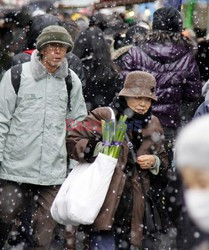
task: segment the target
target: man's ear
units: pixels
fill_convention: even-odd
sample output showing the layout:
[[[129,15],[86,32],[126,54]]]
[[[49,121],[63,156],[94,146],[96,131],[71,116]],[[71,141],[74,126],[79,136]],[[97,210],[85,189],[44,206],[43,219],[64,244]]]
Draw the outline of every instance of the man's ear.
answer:
[[[45,44],[44,46],[40,48],[39,52],[41,55],[45,55],[44,54],[46,50],[46,46],[47,47]]]

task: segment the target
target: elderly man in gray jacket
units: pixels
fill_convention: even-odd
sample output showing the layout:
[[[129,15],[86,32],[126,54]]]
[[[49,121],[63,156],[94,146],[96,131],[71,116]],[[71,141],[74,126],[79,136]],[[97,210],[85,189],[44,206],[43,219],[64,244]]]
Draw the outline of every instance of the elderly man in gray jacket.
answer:
[[[0,197],[0,249],[2,249],[7,238],[13,222],[17,215],[26,209],[33,195],[36,205],[33,209],[32,214],[33,230],[36,243],[35,249],[49,249],[56,223],[53,220],[50,214],[50,208],[54,198],[66,177],[67,169],[67,156],[65,143],[66,133],[66,119],[75,120],[82,120],[86,115],[86,108],[82,93],[82,88],[80,80],[74,72],[68,69],[68,65],[65,56],[67,52],[71,50],[73,43],[67,30],[59,26],[49,26],[42,31],[37,40],[37,49],[33,52],[30,62],[23,63],[19,90],[16,95],[11,79],[11,69],[6,72],[0,84]],[[65,79],[69,73],[71,75],[72,87],[68,98],[68,92]],[[68,99],[70,97],[71,109],[69,109],[69,103]]]

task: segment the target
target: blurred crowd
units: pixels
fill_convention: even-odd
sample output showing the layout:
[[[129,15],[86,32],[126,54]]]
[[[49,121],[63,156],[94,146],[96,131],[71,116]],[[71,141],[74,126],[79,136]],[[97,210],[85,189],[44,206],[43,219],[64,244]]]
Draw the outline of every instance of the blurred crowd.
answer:
[[[28,49],[34,48],[36,37],[41,30],[42,29],[49,24],[47,20],[42,22],[38,28],[32,23],[37,21],[39,17],[43,20],[48,17],[53,16],[52,24],[55,23],[55,17],[59,20],[59,24],[66,28],[70,33],[74,42],[78,35],[81,36],[81,32],[90,27],[96,27],[100,29],[108,47],[112,62],[116,60],[132,46],[142,39],[152,28],[151,18],[144,18],[144,16],[139,13],[134,15],[133,12],[131,17],[125,12],[118,12],[110,11],[104,14],[102,11],[98,10],[90,11],[86,13],[79,12],[79,9],[68,11],[61,7],[60,9],[54,7],[51,1],[31,1],[31,3],[20,8],[21,9],[7,8],[0,8],[0,78],[2,77],[3,73],[13,65],[13,56]],[[199,68],[202,84],[203,85],[206,83],[209,77],[209,68],[207,60],[208,50],[208,39],[207,30],[202,30],[197,27],[191,28],[182,28],[182,34],[190,40],[193,53]],[[78,57],[83,58],[79,51],[78,41],[74,46],[74,54],[79,53]],[[203,94],[205,97],[207,90],[207,83],[203,89]],[[117,70],[117,63],[115,66]]]
[[[83,14],[78,12],[68,13],[63,10],[57,10],[52,4],[35,10],[26,6],[19,11],[7,10],[1,15],[0,32],[0,78],[13,66],[30,60],[33,53],[37,46],[36,42],[43,29],[51,25],[62,26],[69,32],[73,42],[72,50],[66,53],[68,67],[74,71],[81,81],[83,94],[88,112],[100,107],[109,106],[112,101],[116,108],[127,109],[126,102],[118,95],[124,87],[124,82],[130,72],[144,71],[152,75],[156,79],[157,85],[150,89],[152,93],[156,93],[158,101],[152,103],[152,112],[159,120],[164,132],[164,144],[168,159],[169,165],[165,182],[155,180],[158,189],[163,190],[163,198],[166,205],[165,228],[159,239],[164,243],[153,249],[202,250],[209,250],[209,232],[208,225],[209,211],[208,202],[209,162],[207,158],[209,147],[208,128],[209,120],[201,117],[209,112],[209,37],[205,30],[193,29],[185,29],[180,13],[173,8],[161,9],[155,12],[152,22],[138,17],[128,18],[122,13],[116,13],[104,14],[98,10],[91,14]],[[69,233],[60,226],[56,227],[55,247],[62,249],[63,245],[56,243],[71,240],[67,249],[74,249],[76,229]],[[31,238],[19,227],[19,236],[9,237],[9,244],[16,245],[22,241],[30,243]],[[199,198],[200,202],[205,209],[202,213],[205,219],[198,218],[197,214],[201,206],[197,206],[194,197]],[[27,230],[28,210],[21,219]],[[154,183],[151,189],[155,190]],[[194,192],[197,188],[199,192]]]

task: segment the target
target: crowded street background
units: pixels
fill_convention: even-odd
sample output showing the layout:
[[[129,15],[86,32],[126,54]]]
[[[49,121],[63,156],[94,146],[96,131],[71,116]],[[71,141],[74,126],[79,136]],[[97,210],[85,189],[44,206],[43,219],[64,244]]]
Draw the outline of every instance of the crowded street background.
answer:
[[[75,250],[209,250],[209,54],[209,9],[207,1],[197,0],[159,0],[155,1],[139,0],[58,0],[0,0],[0,249],[9,250],[21,249],[60,250],[64,249]],[[117,157],[117,162],[103,205],[91,224],[77,223],[77,217],[68,224],[63,212],[61,221],[57,219],[52,208],[69,175],[77,168],[85,164],[91,166],[107,148],[116,145],[121,150]],[[122,140],[109,141],[104,139],[104,121],[120,122],[122,118],[126,119],[126,132]],[[57,205],[69,215],[61,202]],[[88,214],[90,207],[82,210],[82,214]],[[95,199],[91,207],[98,201]]]

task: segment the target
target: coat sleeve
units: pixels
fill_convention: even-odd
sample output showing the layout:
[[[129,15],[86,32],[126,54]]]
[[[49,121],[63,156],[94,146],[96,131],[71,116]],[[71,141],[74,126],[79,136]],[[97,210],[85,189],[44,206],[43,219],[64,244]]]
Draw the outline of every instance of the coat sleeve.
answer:
[[[74,126],[71,126],[70,132],[67,138],[67,147],[68,157],[72,159],[74,159],[80,162],[90,161],[89,160],[92,156],[96,145],[101,139],[101,133],[102,135],[101,126],[101,120],[107,118],[103,116],[103,114],[102,110],[106,109],[104,108],[99,108],[90,112],[88,116],[82,121],[80,121],[74,124]]]
[[[195,60],[193,57],[193,55],[190,55],[190,59],[188,65],[187,74],[184,80],[183,89],[183,95],[182,95],[184,103],[185,102],[192,102],[196,100],[201,96],[202,86],[201,82],[200,77],[199,69]]]
[[[17,97],[11,82],[11,72],[9,69],[4,75],[0,83],[0,163],[3,159],[3,153],[6,139],[9,131],[10,125],[14,111],[15,111]]]
[[[164,133],[160,123],[158,119],[156,117],[156,122],[157,128],[156,133],[153,138],[155,142],[152,153],[157,156],[159,157],[160,161],[159,172],[157,175],[149,174],[150,180],[150,192],[154,195],[151,197],[158,200],[160,196],[161,198],[162,193],[162,189],[163,190],[167,187],[169,179],[168,178],[169,173],[171,170],[170,166],[169,168],[168,156],[165,150],[164,145]]]
[[[158,135],[157,135],[152,138],[155,138],[155,144],[153,154],[159,157],[160,161],[160,165],[159,170],[158,177],[167,178],[167,175],[169,167],[168,157],[164,147],[164,133],[161,125],[160,122],[157,117],[155,117],[155,121],[158,129]]]
[[[71,105],[72,109],[69,115],[68,114],[68,119],[72,120],[79,121],[83,120],[86,116],[87,115],[87,111],[85,102],[82,91],[82,85],[80,80],[73,70],[71,70],[72,82],[72,87],[71,94],[70,99],[71,97]]]

